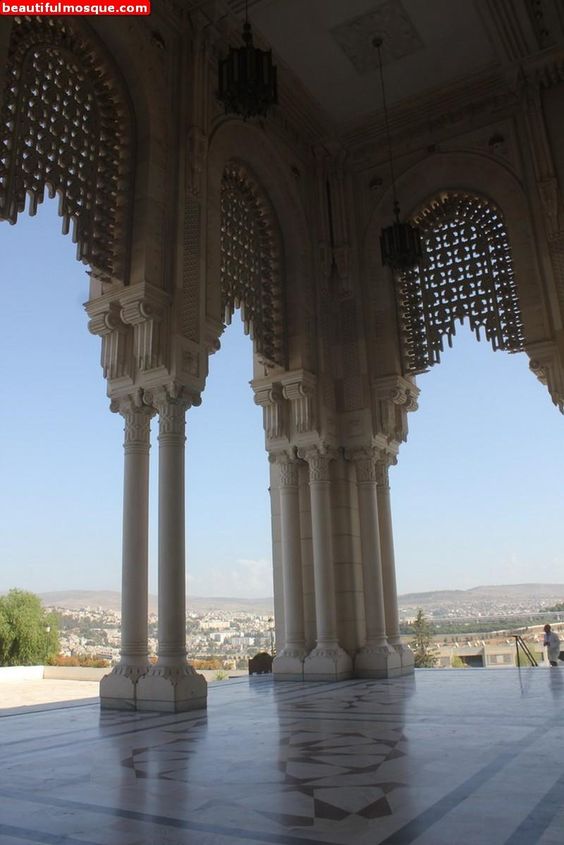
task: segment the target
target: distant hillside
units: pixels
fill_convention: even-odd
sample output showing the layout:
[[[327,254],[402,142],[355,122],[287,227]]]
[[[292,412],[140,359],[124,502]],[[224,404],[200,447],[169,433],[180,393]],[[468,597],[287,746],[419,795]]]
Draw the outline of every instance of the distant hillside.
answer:
[[[564,595],[564,584],[544,584],[532,583],[529,584],[480,586],[465,590],[446,590],[403,594],[398,597],[398,603],[402,606],[411,606],[416,605],[423,608],[431,604],[448,602],[462,604],[480,601],[509,601],[516,602],[529,599],[548,600],[560,600]]]
[[[69,590],[43,593],[39,594],[44,605],[61,607],[67,609],[78,609],[88,607],[101,607],[107,610],[119,610],[121,606],[121,594],[116,591],[89,591]],[[215,598],[188,596],[187,601],[188,610],[204,611],[209,610],[240,611],[254,612],[262,615],[273,614],[274,606],[272,597],[251,599],[245,598],[221,597]],[[156,595],[149,595],[149,611],[157,613],[157,599]]]
[[[478,602],[515,603],[530,600],[541,601],[546,600],[551,602],[564,600],[564,584],[532,584],[480,586],[465,590],[449,590],[409,593],[398,596],[399,607],[420,607],[424,609],[445,603],[462,606]],[[44,593],[39,595],[45,605],[74,609],[85,607],[101,607],[108,610],[119,610],[121,598],[119,591],[86,591],[70,590]],[[247,598],[221,597],[201,597],[187,596],[187,606],[189,610],[203,611],[212,610],[234,611],[241,610],[265,615],[274,613],[273,597],[251,599]],[[157,612],[157,596],[149,595],[149,612]]]

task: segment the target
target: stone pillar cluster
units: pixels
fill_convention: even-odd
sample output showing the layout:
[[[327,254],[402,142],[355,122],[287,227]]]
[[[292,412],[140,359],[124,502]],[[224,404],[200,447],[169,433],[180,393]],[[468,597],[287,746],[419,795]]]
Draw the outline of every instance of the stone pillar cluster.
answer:
[[[114,409],[121,413],[125,421],[122,584],[122,643],[120,664],[101,681],[101,707],[174,712],[206,707],[207,683],[186,660],[185,500],[185,415],[191,404],[189,397],[170,389],[161,388],[151,393],[138,393],[134,398],[114,403]],[[156,665],[149,664],[147,644],[148,590],[148,537],[150,421],[155,412],[159,415],[158,584],[159,649]]]
[[[338,605],[347,589],[340,583],[342,566],[337,559],[335,547],[340,516],[335,505],[336,491],[330,467],[338,452],[320,445],[271,454],[271,462],[277,466],[280,524],[280,554],[284,591],[284,642],[280,644],[273,666],[274,677],[279,680],[340,680],[353,677],[385,678],[413,671],[413,662],[410,651],[400,643],[388,476],[389,456],[382,450],[371,447],[346,452],[347,464],[354,468],[362,582],[361,588],[364,634],[362,643],[353,650],[344,647],[346,622],[338,613]],[[303,544],[311,542],[315,607],[315,642],[307,644],[304,615],[304,575]],[[304,473],[308,480],[307,520],[300,512],[299,493],[299,473]]]

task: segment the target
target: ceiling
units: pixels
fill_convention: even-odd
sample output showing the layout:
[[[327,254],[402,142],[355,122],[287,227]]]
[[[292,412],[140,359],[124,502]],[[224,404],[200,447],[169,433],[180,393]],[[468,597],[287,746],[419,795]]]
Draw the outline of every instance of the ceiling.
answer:
[[[389,104],[452,85],[468,75],[495,67],[500,61],[487,21],[488,0],[249,0],[249,17],[255,28],[272,47],[280,62],[295,74],[329,117],[338,125],[347,125],[381,109],[381,102],[376,53],[371,41],[377,34],[384,39],[383,56]],[[244,14],[244,0],[228,0],[232,11]]]

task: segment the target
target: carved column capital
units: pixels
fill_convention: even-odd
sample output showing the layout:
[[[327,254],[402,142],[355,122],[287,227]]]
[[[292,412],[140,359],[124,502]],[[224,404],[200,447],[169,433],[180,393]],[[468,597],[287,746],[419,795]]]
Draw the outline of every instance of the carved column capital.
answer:
[[[397,460],[396,456],[389,453],[380,453],[380,455],[376,461],[375,466],[377,487],[389,490],[389,467],[397,464]]]
[[[155,409],[146,403],[143,390],[139,389],[131,394],[112,400],[110,404],[110,410],[115,413],[119,413],[124,419],[125,425],[124,431],[125,435],[124,448],[126,453],[137,452],[148,452],[150,445],[150,422],[155,413]]]
[[[369,483],[367,484],[376,483],[377,477],[376,463],[381,457],[381,451],[373,447],[368,447],[353,450],[347,453],[346,457],[354,463],[356,471],[356,476],[358,484]]]
[[[290,488],[296,488],[299,483],[299,461],[286,453],[281,453],[274,455],[269,456],[270,462],[276,463],[279,468],[279,473],[280,487],[285,489]]]
[[[321,446],[316,446],[298,450],[298,457],[309,465],[309,478],[310,484],[320,483],[325,484],[329,483],[330,479],[330,463],[335,457],[334,451],[328,448]]]
[[[186,411],[194,404],[199,404],[194,401],[195,397],[190,394],[183,388],[175,383],[154,389],[150,395],[151,402],[158,412],[159,416],[159,439],[162,443],[164,437],[171,441],[179,439],[185,440],[185,419]]]

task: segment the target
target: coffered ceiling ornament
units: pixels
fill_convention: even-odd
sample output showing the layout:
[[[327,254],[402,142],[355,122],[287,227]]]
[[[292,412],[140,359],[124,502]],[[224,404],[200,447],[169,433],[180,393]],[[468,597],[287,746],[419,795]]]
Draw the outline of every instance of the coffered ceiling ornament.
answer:
[[[500,211],[488,199],[460,192],[444,192],[434,198],[411,219],[420,229],[423,246],[423,255],[420,267],[406,272],[400,277],[398,287],[399,310],[405,369],[407,373],[420,373],[439,362],[445,339],[451,347],[457,324],[466,320],[478,339],[483,335],[493,348],[514,352],[523,351],[525,338],[508,236]]]
[[[15,19],[11,35],[0,119],[0,218],[15,223],[28,198],[30,215],[35,214],[47,191],[49,198],[58,194],[64,234],[71,230],[79,260],[90,265],[92,273],[103,282],[125,282],[128,266],[129,211],[132,121],[125,94],[118,77],[98,54],[96,48],[69,19],[42,17],[21,17]]]
[[[378,70],[378,58],[373,46],[374,36],[383,40],[382,60],[384,64],[400,59],[423,48],[424,44],[399,0],[388,0],[369,12],[344,22],[333,28],[331,32],[335,40],[347,56],[359,74],[363,75]]]
[[[221,289],[225,323],[230,325],[235,309],[240,308],[245,330],[254,341],[256,354],[267,367],[285,366],[286,351],[284,306],[281,279],[281,248],[277,225],[271,208],[258,186],[243,166],[232,162],[224,170],[221,191]]]

